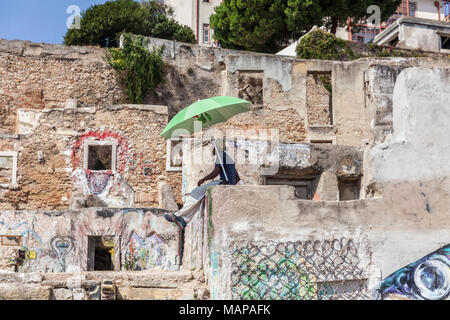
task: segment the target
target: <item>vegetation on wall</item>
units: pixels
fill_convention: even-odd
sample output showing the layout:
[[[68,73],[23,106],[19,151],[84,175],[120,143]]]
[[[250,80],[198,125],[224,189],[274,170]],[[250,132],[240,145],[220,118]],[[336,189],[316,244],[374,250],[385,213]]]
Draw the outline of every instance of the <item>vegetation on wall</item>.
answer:
[[[164,81],[163,63],[161,55],[163,48],[155,49],[149,51],[144,45],[144,38],[141,36],[135,36],[128,34],[123,34],[123,41],[122,48],[109,48],[109,54],[107,60],[111,65],[119,74],[125,83],[128,97],[131,103],[142,104],[146,95],[150,91],[154,91],[158,84]]]
[[[347,41],[341,39],[330,33],[326,32],[321,29],[317,29],[304,36],[300,41],[296,48],[297,56],[300,59],[340,60],[343,61],[367,57],[420,57],[424,54],[419,50],[408,50],[392,47],[384,47],[373,44],[366,44]]]
[[[347,42],[330,33],[326,32],[321,29],[316,29],[303,37],[297,46],[297,57],[301,59],[309,59],[332,60],[351,60],[356,57]]]
[[[104,47],[118,47],[119,37],[121,33],[126,32],[135,34],[191,43],[195,43],[195,36],[193,32],[189,27],[181,25],[173,19],[173,9],[155,0],[151,0],[139,2],[131,0],[116,0],[103,3],[105,4],[94,5],[82,12],[81,16],[79,29],[73,28],[68,30],[64,38],[64,44],[69,45],[96,45]]]

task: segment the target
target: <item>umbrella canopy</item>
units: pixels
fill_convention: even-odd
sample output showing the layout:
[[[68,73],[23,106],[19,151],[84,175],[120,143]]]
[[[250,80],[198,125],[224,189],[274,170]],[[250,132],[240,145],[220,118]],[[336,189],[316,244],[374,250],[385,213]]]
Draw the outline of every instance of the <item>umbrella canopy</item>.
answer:
[[[201,128],[209,127],[215,124],[227,121],[229,119],[235,115],[250,110],[250,102],[237,98],[225,96],[219,96],[201,100],[185,108],[175,115],[165,128],[161,134],[162,137],[167,140],[176,136],[172,136],[175,130],[179,129],[183,129],[191,134],[195,133],[196,126],[193,125],[197,121],[201,121],[202,125]]]

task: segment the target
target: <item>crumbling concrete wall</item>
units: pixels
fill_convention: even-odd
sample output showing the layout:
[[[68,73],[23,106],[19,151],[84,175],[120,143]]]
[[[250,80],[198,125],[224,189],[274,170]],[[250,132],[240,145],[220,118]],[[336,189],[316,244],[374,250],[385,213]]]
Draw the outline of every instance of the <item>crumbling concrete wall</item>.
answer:
[[[375,177],[379,181],[428,181],[438,177],[447,177],[450,173],[447,163],[449,152],[447,144],[440,141],[449,134],[448,120],[450,116],[449,104],[450,98],[450,69],[436,69],[410,68],[405,70],[398,76],[393,95],[393,102],[395,106],[393,113],[393,134],[385,143],[374,147],[371,152],[373,156]]]
[[[394,272],[450,243],[447,227],[449,222],[447,204],[439,203],[431,215],[418,204],[423,201],[420,193],[411,192],[407,202],[400,203],[388,196],[384,199],[341,202],[311,201],[295,200],[293,187],[271,186],[219,186],[212,189],[207,219],[209,226],[206,270],[212,299],[252,299],[271,298],[294,299],[380,299],[382,294],[377,290],[384,279]],[[287,274],[297,275],[294,282]]]
[[[233,158],[243,185],[261,185],[266,184],[266,178],[280,176],[301,179],[305,177],[317,177],[313,190],[312,196],[314,200],[329,199],[329,194],[334,193],[333,200],[338,200],[337,193],[337,188],[328,183],[320,184],[321,175],[326,173],[337,185],[338,179],[351,180],[359,179],[363,174],[362,162],[363,158],[362,152],[356,148],[336,145],[318,144],[283,144],[276,140],[266,140],[246,139],[240,137],[236,139],[225,139],[226,152]],[[186,139],[183,143],[183,152],[182,191],[183,197],[197,187],[197,182],[211,172],[215,164],[215,157],[213,153],[213,146],[209,139],[198,138]],[[366,185],[362,185],[361,191],[365,189]],[[359,197],[364,198],[364,191]]]
[[[89,237],[110,237],[111,259],[115,271],[124,270],[135,271],[156,268],[164,270],[178,270],[180,262],[179,239],[179,234],[175,225],[166,221],[163,216],[168,211],[160,209],[124,209],[95,208],[76,211],[0,211],[0,234],[1,238],[0,251],[0,269],[21,272],[79,272],[94,269],[95,248],[91,247]]]
[[[446,299],[450,297],[449,272],[450,268],[449,199],[450,187],[448,172],[442,165],[448,157],[444,148],[430,146],[430,142],[445,134],[447,114],[449,73],[447,69],[409,68],[400,73],[397,79],[393,95],[393,137],[373,148],[371,154],[374,165],[371,175],[380,188],[380,198],[351,201],[308,201],[296,199],[293,186],[218,186],[208,190],[208,208],[203,221],[208,224],[203,255],[207,257],[204,266],[212,299]],[[354,173],[352,162],[344,160],[341,165],[350,177]],[[437,279],[432,283],[426,279]]]
[[[171,81],[157,89],[158,95],[152,98],[151,103],[169,105],[171,116],[189,104],[212,95],[225,95],[248,98],[253,103],[250,112],[235,116],[226,123],[213,126],[225,132],[230,127],[246,131],[279,129],[280,141],[286,143],[295,143],[316,141],[359,147],[373,140],[374,118],[379,118],[380,110],[374,115],[375,109],[390,108],[380,99],[371,100],[372,96],[382,93],[375,89],[380,86],[386,86],[388,91],[392,91],[394,82],[383,83],[386,77],[371,77],[375,82],[367,86],[368,76],[365,74],[374,68],[379,76],[383,68],[394,68],[398,71],[404,68],[420,66],[424,67],[449,66],[448,58],[444,56],[435,56],[420,58],[366,58],[348,62],[311,60],[299,60],[294,58],[216,48],[210,48],[158,39],[149,38],[149,48],[164,46],[163,56],[166,64],[171,66],[171,77],[177,77],[177,81]],[[322,112],[308,114],[307,100],[313,96],[321,97],[324,93],[324,86],[313,86],[316,90],[307,91],[307,79],[314,74],[331,75],[331,111],[329,115],[330,123],[326,125],[323,119],[316,123],[318,118],[329,118]],[[325,111],[319,106],[318,111]]]

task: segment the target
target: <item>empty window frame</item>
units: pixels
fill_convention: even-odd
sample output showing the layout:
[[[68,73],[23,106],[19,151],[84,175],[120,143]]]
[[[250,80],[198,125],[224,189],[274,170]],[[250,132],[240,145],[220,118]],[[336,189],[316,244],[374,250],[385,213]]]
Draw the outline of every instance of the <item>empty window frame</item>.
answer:
[[[2,235],[1,237],[0,235],[1,242],[0,240],[1,245],[6,246],[21,246],[22,241],[22,237],[21,236],[11,235]]]
[[[409,13],[408,11],[409,16],[414,17],[415,17],[416,7],[417,9],[417,4],[414,2],[410,2],[408,3],[409,9]]]
[[[440,45],[441,49],[446,50],[450,50],[450,34],[441,34],[439,38],[440,38]]]
[[[17,151],[0,151],[0,186],[4,187],[8,187],[17,183]]]
[[[239,71],[238,79],[239,93],[239,98],[244,99],[251,102],[251,104],[256,105],[263,105],[264,81],[264,71]]]
[[[203,43],[208,44],[210,43],[210,25],[208,24],[203,24]]]
[[[313,197],[313,179],[309,179],[289,177],[280,177],[275,176],[271,177],[265,177],[265,185],[283,185],[294,186],[295,190],[295,196],[300,199],[307,200],[311,200]]]
[[[167,141],[166,150],[166,171],[181,171],[182,169],[182,151],[183,139],[181,138],[173,138]]]
[[[84,145],[84,156],[83,163],[84,169],[94,171],[116,171],[117,151],[117,142],[113,141],[86,141]]]
[[[310,125],[333,125],[332,112],[332,72],[312,72],[307,74],[307,101],[308,123]]]
[[[360,180],[354,180],[350,181],[342,180],[339,179],[338,181],[339,197],[339,201],[359,200],[360,184]]]

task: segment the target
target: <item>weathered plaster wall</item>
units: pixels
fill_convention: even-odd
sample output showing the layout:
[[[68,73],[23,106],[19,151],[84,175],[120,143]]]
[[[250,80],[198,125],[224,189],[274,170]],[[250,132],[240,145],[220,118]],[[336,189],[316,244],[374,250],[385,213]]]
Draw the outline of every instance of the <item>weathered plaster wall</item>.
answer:
[[[393,102],[395,106],[393,113],[393,135],[383,144],[375,146],[371,151],[373,157],[375,177],[379,181],[407,181],[430,180],[449,176],[448,159],[450,152],[449,145],[441,139],[449,135],[448,120],[450,116],[449,102],[450,98],[450,69],[442,69],[410,68],[405,70],[398,76],[393,94]]]
[[[125,209],[94,208],[77,211],[0,211],[0,235],[2,239],[0,246],[1,257],[0,268],[13,271],[16,264],[18,272],[76,272],[88,270],[92,253],[89,253],[88,236],[103,236],[112,237],[114,242],[112,260],[115,270],[146,270],[154,268],[165,270],[178,270],[180,261],[179,250],[179,235],[176,226],[166,221],[163,216],[167,211],[160,209]],[[20,244],[4,243],[5,236],[10,236],[20,237]],[[18,261],[14,251],[23,250],[25,254],[23,261]]]
[[[208,218],[210,229],[207,234],[209,261],[206,266],[212,298],[239,298],[258,297],[257,291],[265,286],[267,292],[273,291],[273,297],[285,295],[291,299],[334,299],[338,298],[365,299],[380,298],[376,290],[382,280],[397,270],[448,244],[450,240],[448,229],[448,204],[446,200],[434,204],[432,215],[427,212],[423,197],[413,184],[404,184],[401,189],[409,191],[395,193],[393,189],[389,189],[385,199],[341,202],[309,201],[294,200],[293,187],[271,186],[221,186],[212,188]],[[286,291],[290,278],[283,278],[286,273],[304,274],[306,281],[297,292]],[[319,295],[319,287],[328,286],[336,295]],[[421,187],[424,193],[430,193],[433,187],[429,182]],[[236,259],[250,257],[251,263],[236,264]],[[254,267],[266,263],[268,268],[245,269],[255,263]],[[288,256],[288,262],[282,263],[283,254]],[[301,294],[302,290],[307,291],[311,295]],[[409,199],[399,199],[407,194]],[[447,180],[444,189],[449,190]],[[327,272],[320,276],[321,269]],[[248,281],[251,276],[256,282]],[[336,288],[339,283],[344,287]]]

